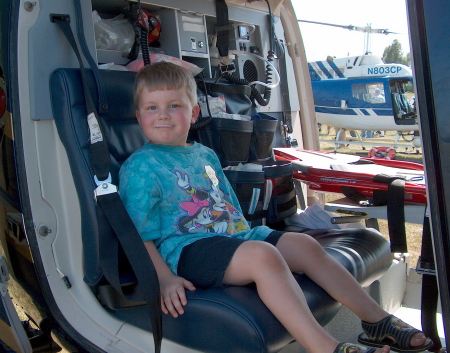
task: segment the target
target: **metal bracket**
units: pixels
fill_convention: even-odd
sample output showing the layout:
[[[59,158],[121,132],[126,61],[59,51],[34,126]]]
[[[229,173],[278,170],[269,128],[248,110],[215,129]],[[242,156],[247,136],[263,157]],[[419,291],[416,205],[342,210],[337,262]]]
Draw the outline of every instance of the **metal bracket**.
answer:
[[[422,261],[421,257],[419,256],[416,267],[416,272],[419,274],[436,275],[435,265],[434,263],[426,262]]]

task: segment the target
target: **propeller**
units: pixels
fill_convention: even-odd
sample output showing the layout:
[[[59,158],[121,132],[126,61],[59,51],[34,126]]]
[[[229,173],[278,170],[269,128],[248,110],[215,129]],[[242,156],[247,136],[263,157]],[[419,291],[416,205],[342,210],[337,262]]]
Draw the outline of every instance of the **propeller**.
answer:
[[[316,24],[324,25],[341,28],[350,30],[351,31],[357,31],[365,33],[365,41],[364,46],[365,50],[365,54],[370,54],[370,35],[375,33],[376,34],[386,34],[384,35],[393,34],[399,34],[401,33],[389,31],[388,29],[378,29],[372,28],[371,24],[367,24],[365,27],[361,27],[352,25],[344,25],[334,24],[322,22],[303,20],[298,19],[298,22],[302,22]]]
[[[344,25],[334,24],[322,22],[303,20],[298,19],[298,22],[312,23],[315,24],[326,25],[334,27],[337,27],[350,30],[351,31],[353,30],[366,33],[375,33],[388,35],[389,34],[399,34],[401,33],[389,31],[388,29],[375,29],[371,27],[371,24],[366,25],[365,27],[361,27],[352,25]]]

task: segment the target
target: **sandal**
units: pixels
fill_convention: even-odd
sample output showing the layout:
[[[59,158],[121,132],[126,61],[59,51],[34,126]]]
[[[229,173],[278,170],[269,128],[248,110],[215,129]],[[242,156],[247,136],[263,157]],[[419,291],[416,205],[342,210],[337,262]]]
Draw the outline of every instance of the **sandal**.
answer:
[[[376,348],[370,348],[362,346],[357,344],[349,343],[339,343],[333,353],[371,353],[375,352]]]
[[[390,346],[393,351],[403,353],[422,352],[433,346],[433,341],[428,337],[422,346],[410,346],[411,339],[413,335],[421,331],[414,328],[393,315],[390,315],[376,323],[368,323],[362,320],[362,326],[364,333],[360,334],[358,338],[359,343],[373,347],[382,347],[386,345]]]

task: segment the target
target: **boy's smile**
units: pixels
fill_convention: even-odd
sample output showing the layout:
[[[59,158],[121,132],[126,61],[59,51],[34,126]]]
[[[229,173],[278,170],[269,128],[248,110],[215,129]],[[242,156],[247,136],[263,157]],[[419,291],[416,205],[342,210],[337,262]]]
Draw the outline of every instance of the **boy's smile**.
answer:
[[[200,109],[198,105],[193,106],[185,90],[182,89],[178,90],[149,91],[144,89],[139,98],[139,106],[136,115],[139,123],[144,133],[151,143],[156,144],[179,146],[185,146],[191,123],[194,123],[197,118]]]

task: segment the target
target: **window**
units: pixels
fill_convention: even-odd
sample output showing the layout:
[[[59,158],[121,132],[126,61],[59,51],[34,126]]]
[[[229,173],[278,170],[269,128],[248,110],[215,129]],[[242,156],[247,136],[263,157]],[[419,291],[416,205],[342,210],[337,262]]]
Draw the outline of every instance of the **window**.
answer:
[[[353,97],[373,104],[380,104],[385,103],[384,87],[382,82],[372,82],[368,83],[357,83],[352,85],[352,93]]]

